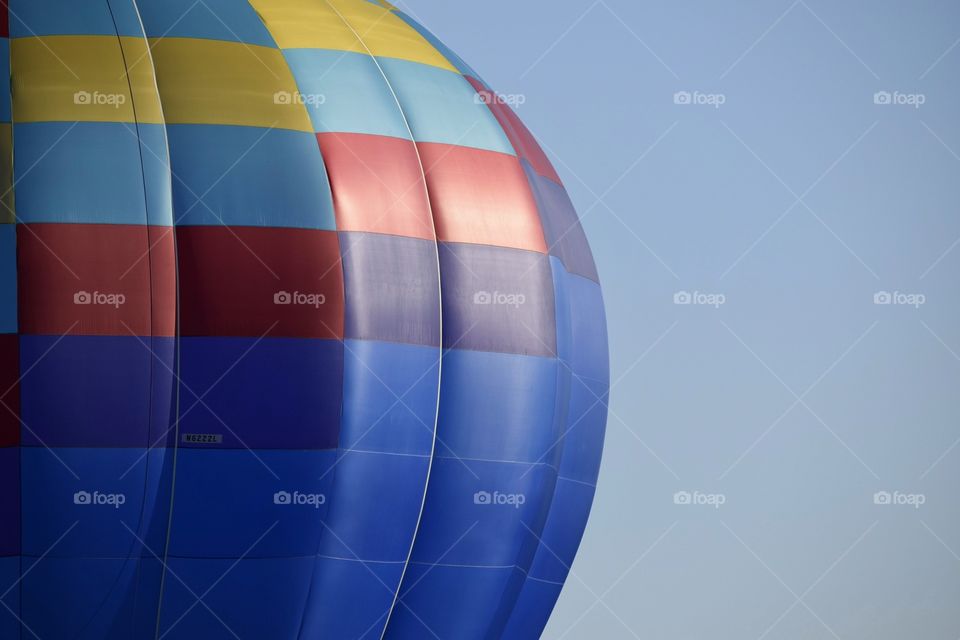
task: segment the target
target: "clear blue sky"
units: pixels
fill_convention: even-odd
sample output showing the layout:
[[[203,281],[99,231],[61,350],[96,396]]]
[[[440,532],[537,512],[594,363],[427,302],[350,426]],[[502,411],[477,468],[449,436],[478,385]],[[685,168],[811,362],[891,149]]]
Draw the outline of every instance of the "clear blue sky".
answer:
[[[954,1],[827,2],[823,0],[596,2],[406,0],[397,4],[435,32],[500,92],[525,96],[518,112],[547,148],[574,199],[595,252],[607,301],[614,382],[604,462],[591,523],[545,638],[588,639],[955,639],[960,637],[960,134],[960,6]],[[694,501],[724,504],[675,504],[674,493],[687,491]],[[686,291],[694,301],[723,304],[674,304],[674,295]]]

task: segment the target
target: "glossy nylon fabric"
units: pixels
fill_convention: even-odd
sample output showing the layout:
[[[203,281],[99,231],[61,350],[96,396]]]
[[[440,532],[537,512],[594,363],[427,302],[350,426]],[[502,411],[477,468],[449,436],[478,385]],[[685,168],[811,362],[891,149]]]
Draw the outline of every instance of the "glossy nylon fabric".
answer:
[[[573,207],[552,167],[527,129],[468,66],[427,31],[388,4],[363,0],[101,0],[10,0],[0,13],[0,67],[11,71],[0,93],[0,438],[0,638],[88,639],[205,638],[534,638],[540,635],[567,575],[589,513],[602,449],[608,376],[605,322],[596,270]]]

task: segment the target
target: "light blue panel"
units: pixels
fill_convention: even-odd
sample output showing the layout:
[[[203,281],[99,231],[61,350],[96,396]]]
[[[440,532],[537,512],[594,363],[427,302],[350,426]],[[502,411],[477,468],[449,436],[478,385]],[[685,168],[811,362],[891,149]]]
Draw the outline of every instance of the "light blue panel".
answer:
[[[538,532],[542,529],[555,485],[556,473],[546,465],[528,465],[443,458],[436,458],[433,464],[427,498],[411,561],[417,563],[435,563],[489,566],[518,565],[525,568],[532,560],[537,541],[530,532]]]
[[[235,640],[239,637],[246,640],[292,640],[297,638],[314,567],[314,557],[265,559],[249,558],[238,561],[230,559],[193,559],[169,558],[169,571],[165,579],[161,613],[160,636],[167,640]],[[210,590],[203,599],[206,606],[196,603],[197,597]]]
[[[133,623],[132,596],[135,596],[137,560],[105,558],[98,559],[61,557],[50,555],[39,560],[24,557],[24,578],[21,584],[21,618],[36,636],[45,640],[103,640],[111,628],[130,628]],[[35,637],[25,630],[24,637]]]
[[[11,101],[10,84],[9,80],[10,76],[10,50],[8,38],[0,38],[0,77],[4,81],[0,81],[0,122],[7,123],[11,122],[11,112],[12,106]]]
[[[131,0],[112,0],[108,2],[79,2],[75,0],[8,0],[10,36],[14,38],[53,35],[94,35],[142,37],[142,32],[137,21],[133,20],[130,6],[125,6]],[[116,7],[116,17],[111,12],[111,6]]]
[[[458,73],[419,63],[389,58],[377,58],[397,96],[417,142],[432,142],[478,148],[514,155],[515,151],[487,105],[477,99],[478,95],[466,79]]]
[[[143,173],[135,128],[120,123],[83,122],[79,123],[43,122],[14,124],[14,155],[17,214],[20,222],[29,223],[49,222],[123,224],[146,224]]]
[[[566,374],[556,359],[534,356],[454,349],[445,352],[442,368],[442,392],[440,402],[440,436],[436,450],[438,456],[535,463],[543,461],[562,435],[560,416],[560,401],[557,396],[558,382]]]
[[[172,180],[166,133],[164,125],[138,124],[136,128],[139,138],[149,224],[154,225],[173,226]],[[132,129],[135,125],[127,124]]]
[[[311,556],[316,553],[332,494],[333,473],[326,473],[336,458],[336,451],[212,450],[181,448],[177,456],[176,487],[170,535],[170,555],[182,557],[237,558],[243,556],[254,558],[289,556]],[[249,549],[263,535],[254,549]]]
[[[308,132],[227,125],[188,125],[167,126],[174,181],[174,217],[178,225],[216,225],[285,227],[336,230],[329,183],[316,136]]]
[[[437,389],[439,373],[439,349],[415,345],[357,340],[346,340],[344,354],[343,402],[340,439],[340,448],[425,456],[429,456],[432,450],[438,393]]]
[[[20,588],[9,588],[16,584],[20,577],[20,567],[21,559],[17,557],[0,557],[0,593],[9,592],[2,600],[13,612],[4,607],[0,606],[0,638],[20,638],[20,624],[16,617],[20,615]]]
[[[358,558],[373,561],[406,561],[420,514],[429,464],[429,457],[355,452],[341,452],[335,471],[335,481],[326,518],[326,529],[321,533],[319,555],[340,558]],[[359,599],[367,594],[357,593]]]
[[[275,43],[250,3],[233,0],[204,0],[200,2],[193,0],[136,0],[148,37],[177,37],[211,39],[274,47]]]
[[[285,49],[283,54],[296,80],[316,132],[339,132],[381,135],[409,139],[409,134],[395,99],[375,62],[367,54],[323,49]]]
[[[395,607],[385,638],[389,640],[402,640],[426,638],[455,638],[459,640],[481,640],[499,638],[524,577],[521,571],[513,567],[494,568],[410,565],[404,580],[416,586],[402,596],[402,602]]]
[[[21,447],[22,523],[22,555],[43,556],[66,531],[73,529],[56,546],[56,555],[71,556],[126,558],[140,553],[140,542],[130,529],[137,533],[143,514],[145,480],[147,476],[147,454],[143,449],[48,449],[40,447]]]
[[[16,242],[16,224],[1,224],[0,229],[0,333],[16,333],[18,329]]]
[[[348,638],[352,640],[379,640],[403,570],[403,563],[360,562],[355,560],[342,560],[327,558],[317,558],[312,586],[299,638]],[[361,593],[365,595],[361,598],[354,596]]]

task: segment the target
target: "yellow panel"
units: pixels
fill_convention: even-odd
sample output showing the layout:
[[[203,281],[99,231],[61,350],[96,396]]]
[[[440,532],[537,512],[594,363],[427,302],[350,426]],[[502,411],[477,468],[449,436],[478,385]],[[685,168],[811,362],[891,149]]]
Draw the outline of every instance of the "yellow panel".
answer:
[[[373,55],[403,59],[455,71],[455,67],[414,29],[388,9],[368,2],[352,0],[327,2],[323,0],[249,0],[281,49],[302,48],[334,49],[366,54],[368,48]],[[357,34],[364,43],[358,42]]]
[[[281,52],[277,49],[232,42],[182,38],[151,39],[151,46],[166,123],[216,124],[283,128],[313,132],[305,106],[298,101],[277,97],[282,94],[295,95],[298,88]]]
[[[120,39],[129,81],[129,86],[132,87],[133,103],[137,119],[140,123],[163,123],[163,115],[154,70],[152,57],[145,39],[141,38],[122,37]]]
[[[0,125],[0,224],[15,223],[13,185],[11,124],[5,123]]]
[[[328,4],[332,5],[355,30],[361,39],[375,56],[392,57],[426,64],[457,72],[456,68],[422,36],[402,19],[387,9],[368,2],[352,0],[329,0]]]
[[[329,5],[321,0],[249,0],[281,49],[302,48],[317,48],[341,50],[362,53],[366,52],[352,31]]]
[[[88,121],[133,122],[134,118],[121,49],[115,36],[46,36],[41,38],[19,38],[11,40],[11,69],[13,93],[13,122],[61,121]]]

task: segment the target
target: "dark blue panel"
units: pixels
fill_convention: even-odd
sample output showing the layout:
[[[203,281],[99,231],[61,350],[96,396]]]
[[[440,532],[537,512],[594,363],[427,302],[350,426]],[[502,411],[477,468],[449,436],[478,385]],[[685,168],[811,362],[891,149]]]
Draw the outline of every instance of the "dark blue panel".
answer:
[[[130,336],[24,336],[20,340],[21,371],[32,370],[20,381],[23,423],[22,442],[24,446],[77,447],[148,447],[151,421],[151,373],[154,369],[154,357],[141,338]],[[156,407],[162,414],[157,420],[164,421],[170,408]],[[153,338],[156,345],[172,342],[173,338]],[[169,346],[156,352],[170,351]]]
[[[565,373],[556,359],[479,351],[466,351],[457,349],[445,352],[442,367],[442,388],[439,423],[442,427],[436,447],[437,456],[530,462],[550,461],[545,458],[562,435],[560,406],[563,402],[557,397],[558,381]]]
[[[108,0],[109,8],[118,34],[122,36],[129,36],[141,38],[145,37],[136,3],[137,0]],[[73,7],[79,3],[71,3]],[[132,64],[133,61],[127,61]]]
[[[556,473],[547,466],[478,461],[465,461],[437,458],[433,464],[427,498],[411,562],[421,564],[437,563],[452,564],[491,566],[519,565],[524,569],[532,560],[536,540],[530,532],[539,532],[542,528],[555,484]]]
[[[146,484],[148,460],[147,451],[134,449],[64,449],[22,448],[22,555],[41,556],[47,553],[60,557],[82,556],[123,558],[140,554],[141,544],[137,538],[146,536],[140,523],[153,518],[155,513],[144,513],[144,493]],[[166,504],[158,505],[155,490],[151,494],[150,510],[166,509]],[[153,546],[162,546],[162,536],[154,535]],[[54,544],[62,535],[62,540],[51,550]],[[158,476],[149,474],[156,482]]]
[[[311,556],[316,554],[323,527],[322,522],[329,506],[334,474],[326,473],[335,460],[335,451],[257,451],[237,450],[203,451],[183,448],[178,454],[174,509],[170,535],[170,555],[181,557],[257,558],[283,556]]]
[[[167,126],[173,174],[178,177],[174,184],[175,217],[178,225],[217,225],[284,227],[336,230],[331,193],[317,138],[313,133],[243,126],[192,124],[180,124]]]
[[[329,449],[337,446],[342,392],[343,344],[333,340],[282,338],[263,338],[190,337],[181,339],[180,438],[180,446],[210,448],[294,449]],[[222,437],[222,442],[205,443],[189,440],[197,434]]]
[[[18,555],[20,544],[20,449],[16,447],[0,448],[0,557]],[[0,594],[7,589],[0,587]]]
[[[438,348],[380,342],[347,340],[345,344],[344,363],[344,398],[340,446],[345,449],[355,449],[427,456],[432,453],[437,407],[440,362]]]
[[[548,518],[541,535],[541,543],[530,569],[530,577],[562,584],[565,581],[581,540],[594,497],[595,489],[593,485],[559,478]]]
[[[16,333],[18,325],[17,320],[17,278],[16,255],[16,224],[0,224],[0,333]]]
[[[594,483],[598,475],[602,452],[607,417],[608,389],[607,384],[594,381],[587,378],[575,378],[571,386],[570,395],[570,410],[560,470],[563,476],[589,483]]]
[[[238,562],[230,559],[206,560],[171,558],[166,578],[161,615],[160,634],[166,640],[235,640],[239,638],[254,640],[290,640],[297,638],[311,576],[314,570],[314,557],[307,558],[245,559]],[[197,603],[197,597],[209,591],[203,600],[206,605]]]
[[[274,41],[250,4],[233,0],[205,0],[199,3],[192,0],[136,0],[148,37],[178,37],[212,39],[275,47]]]
[[[440,252],[443,314],[444,347],[554,357],[556,352],[554,295],[549,262],[545,255],[534,252],[485,245],[440,243]]]
[[[19,639],[21,627],[17,618],[20,616],[20,589],[16,587],[12,588],[20,578],[20,557],[14,557],[8,558],[0,557],[0,594],[10,591],[1,600],[7,606],[0,606],[0,638],[9,639]]]
[[[151,406],[149,448],[173,446],[176,440],[177,389],[175,387],[175,376],[179,375],[176,368],[176,342],[173,338],[153,337],[140,339],[149,344],[153,354],[151,382]]]
[[[131,19],[130,0],[111,0],[111,2],[77,2],[73,0],[8,0],[10,15],[10,37],[26,37],[56,35],[98,35],[113,36],[118,35],[140,37],[142,33],[138,24]],[[111,13],[111,6],[116,7],[118,20],[115,27],[114,17]]]
[[[540,637],[564,585],[540,581],[528,577],[523,586],[507,625],[499,640],[528,640]]]
[[[564,187],[551,180],[536,173],[526,160],[520,160],[530,183],[539,210],[545,238],[551,255],[558,256],[569,271],[583,276],[597,282],[598,277],[594,260],[575,209]]]
[[[319,552],[320,556],[377,561],[406,561],[419,517],[426,483],[429,459],[424,457],[376,453],[341,452],[334,472],[335,480],[326,520],[327,530],[322,533]],[[361,598],[366,595],[358,592],[357,597]]]
[[[103,640],[111,628],[124,622],[132,622],[131,596],[136,586],[137,559],[113,559],[67,558],[48,556],[40,560],[24,558],[24,578],[21,584],[21,608],[23,621],[38,637],[47,640]],[[25,631],[25,636],[34,637]]]
[[[440,346],[440,311],[439,278],[436,244],[432,241],[388,235],[357,232],[340,232],[345,292],[345,335],[349,338],[411,343]]]
[[[395,607],[386,636],[389,640],[405,640],[413,638],[455,638],[459,640],[480,640],[499,637],[524,576],[521,571],[513,567],[494,568],[435,566],[412,566],[408,568],[405,581],[416,585]]]
[[[403,569],[403,563],[374,563],[322,558],[318,558],[316,564],[312,587],[299,639],[321,638],[363,640],[379,640]],[[366,594],[361,599],[355,596],[359,593]]]
[[[566,278],[570,307],[572,334],[572,344],[571,365],[576,375],[606,383],[609,379],[609,368],[608,347],[605,315],[601,290],[599,285],[592,281],[572,274]]]
[[[147,219],[144,195],[144,183],[138,141],[134,127],[123,123],[82,122],[78,123],[42,122],[14,124],[14,161],[16,185],[16,207],[19,221],[27,223],[46,222],[130,224],[145,224]],[[145,129],[152,125],[140,125]]]

